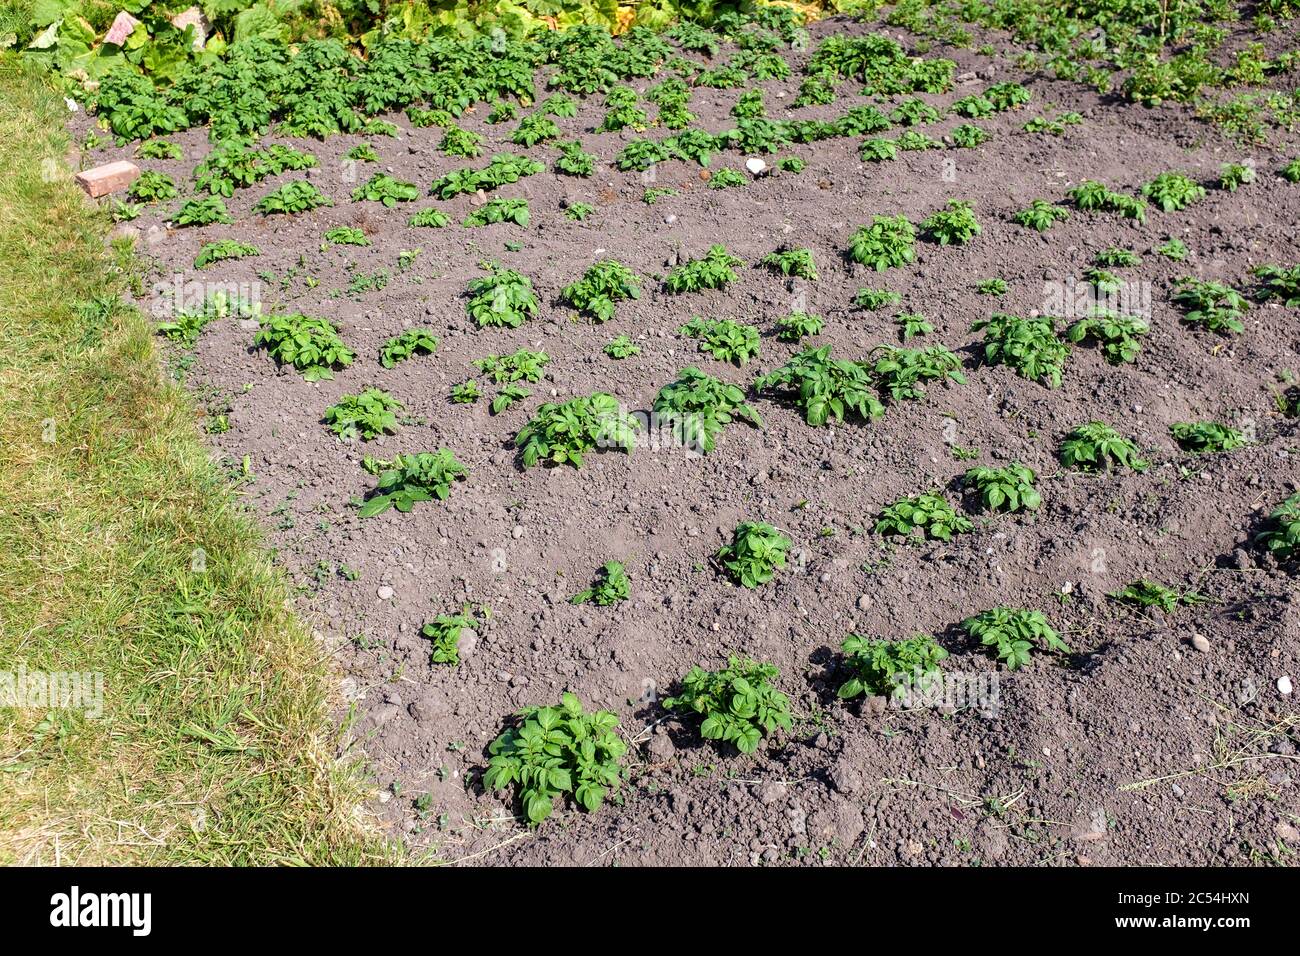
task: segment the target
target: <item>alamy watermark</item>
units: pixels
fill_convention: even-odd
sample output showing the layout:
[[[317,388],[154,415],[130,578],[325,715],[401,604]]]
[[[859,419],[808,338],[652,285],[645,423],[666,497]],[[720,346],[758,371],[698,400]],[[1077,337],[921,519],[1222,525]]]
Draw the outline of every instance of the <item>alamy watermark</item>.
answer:
[[[1043,286],[1042,314],[1068,319],[1089,317],[1101,313],[1110,313],[1150,319],[1152,312],[1152,286],[1149,281],[1108,279],[1101,282],[1069,276],[1062,281],[1046,280]]]
[[[0,708],[10,708],[43,711],[60,709],[81,711],[86,718],[102,717],[104,704],[104,678],[101,672],[77,672],[28,670],[25,664],[19,664],[16,671],[0,670]]]
[[[995,672],[947,672],[937,669],[926,671],[917,668],[912,671],[893,674],[890,679],[895,688],[889,696],[889,708],[894,709],[936,709],[948,712],[971,710],[988,719],[996,719],[1000,710],[1000,693],[999,674]]]

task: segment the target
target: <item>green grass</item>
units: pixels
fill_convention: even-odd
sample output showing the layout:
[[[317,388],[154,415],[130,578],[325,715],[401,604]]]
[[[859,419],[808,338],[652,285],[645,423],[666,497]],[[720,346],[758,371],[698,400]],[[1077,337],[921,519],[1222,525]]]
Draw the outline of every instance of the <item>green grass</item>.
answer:
[[[68,148],[64,103],[10,53],[0,54],[0,303],[0,604],[0,670],[101,672],[104,680],[104,715],[94,719],[70,710],[0,709],[0,863],[354,864],[392,861],[396,854],[360,808],[368,789],[357,760],[339,757],[337,728],[330,718],[332,680],[323,650],[292,612],[286,585],[197,435],[195,409],[181,389],[162,383],[152,330],[138,312],[117,302],[135,267],[129,248],[106,246],[107,219],[84,201],[63,164]],[[64,173],[45,183],[42,161],[54,158]],[[195,570],[195,550],[205,551],[205,569]]]

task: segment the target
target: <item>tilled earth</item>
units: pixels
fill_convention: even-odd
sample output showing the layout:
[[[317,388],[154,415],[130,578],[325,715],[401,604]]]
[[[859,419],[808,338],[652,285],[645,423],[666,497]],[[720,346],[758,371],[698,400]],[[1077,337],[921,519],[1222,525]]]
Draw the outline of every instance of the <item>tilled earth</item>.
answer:
[[[1179,108],[1144,110],[1014,69],[1012,48],[992,37],[1000,56],[934,47],[957,62],[958,88],[926,99],[939,107],[997,81],[1020,80],[1034,92],[1029,106],[978,122],[993,134],[981,148],[902,152],[894,162],[863,164],[855,136],[787,150],[808,160],[805,172],[755,176],[743,188],[707,189],[696,164],[665,162],[650,178],[609,165],[631,133],[594,133],[605,110],[596,96],[560,128],[602,160],[589,181],[554,175],[554,148],[510,145],[513,123],[487,124],[482,104],[461,122],[489,139],[479,160],[452,159],[436,150],[441,134],[396,116],[397,138],[372,137],[384,169],[423,188],[450,169],[483,165],[492,151],[525,152],[549,168],[494,194],[530,200],[532,224],[462,228],[472,198],[383,206],[349,200],[374,165],[350,173],[343,157],[362,137],[290,142],[322,160],[308,176],[336,205],[300,216],[263,218],[250,210],[273,180],[228,201],[238,225],[168,231],[156,207],[136,221],[160,281],[259,282],[265,306],[329,318],[359,358],[332,380],[311,384],[253,348],[250,324],[224,319],[206,328],[192,356],[173,356],[208,413],[228,412],[231,430],[211,437],[215,453],[250,475],[245,493],[303,591],[300,604],[332,650],[356,717],[352,734],[382,787],[376,808],[399,837],[438,860],[501,864],[1242,864],[1295,859],[1300,719],[1280,677],[1300,678],[1300,601],[1294,571],[1267,560],[1249,543],[1269,510],[1297,487],[1297,422],[1278,413],[1279,374],[1300,365],[1297,310],[1255,304],[1242,335],[1223,338],[1185,324],[1169,301],[1173,280],[1187,274],[1249,288],[1253,266],[1300,261],[1300,189],[1275,175],[1296,144],[1244,154]],[[799,307],[827,319],[814,341],[852,359],[897,339],[896,312],[923,312],[941,342],[967,359],[967,384],[932,388],[924,401],[895,403],[879,421],[812,428],[788,405],[752,398],[767,427],[732,424],[706,458],[663,443],[589,457],[583,468],[521,468],[512,440],[540,402],[605,391],[639,411],[688,364],[744,386],[801,349],[771,335],[775,319]],[[482,792],[485,748],[520,706],[556,702],[564,689],[617,714],[632,748],[622,797],[593,815],[566,808],[535,830],[522,825],[507,797]],[[1152,327],[1134,364],[1108,366],[1093,347],[1073,348],[1059,390],[977,363],[981,339],[970,324],[995,310],[1030,315],[1110,245],[1135,249],[1143,264],[1119,272],[1150,297]],[[932,632],[950,652],[949,672],[997,676],[998,707],[903,710],[836,700],[838,645],[850,633],[897,638]],[[748,758],[711,745],[656,703],[692,665],[719,666],[732,652],[775,662],[798,720]],[[1044,506],[1031,515],[973,516],[977,529],[946,544],[890,544],[870,529],[884,504],[929,489],[949,489],[968,467],[1018,460],[1038,471]],[[1041,235],[1009,220],[1035,197],[1057,202],[1085,178],[1128,192],[1167,169],[1212,182],[1222,163],[1252,160],[1259,179],[1234,193],[1216,189],[1184,213],[1149,212],[1146,224],[1080,212]],[[923,219],[953,197],[973,201],[984,232],[963,248],[920,243],[913,266],[874,274],[843,257],[850,233],[877,213]],[[447,501],[361,521],[351,503],[374,487],[360,460],[447,446],[471,469]],[[1044,610],[1075,653],[1008,673],[957,627],[966,616],[1000,605]],[[541,348],[552,358],[532,397],[500,414],[448,401],[452,386],[475,375],[475,358]],[[739,520],[768,520],[794,539],[795,561],[770,584],[751,591],[730,584],[711,559]],[[464,313],[464,287],[490,258],[532,277],[544,310],[521,328],[476,330]],[[1064,433],[1095,418],[1133,437],[1154,462],[1148,472],[1089,475],[1062,470],[1055,456]],[[600,326],[555,302],[560,291],[599,258],[617,258],[645,278],[643,295]],[[329,404],[373,384],[404,402],[400,433],[366,444],[340,444],[320,421]],[[763,328],[762,355],[743,369],[711,360],[676,329],[695,315],[737,318]],[[719,241],[747,264],[726,292],[666,296],[656,277]],[[421,624],[470,602],[493,609],[457,668],[432,664]],[[1255,443],[1224,455],[1189,457],[1167,435],[1170,423],[1211,418],[1245,429]],[[785,51],[796,76],[764,84],[770,116],[831,118],[866,100],[847,83],[835,105],[790,110],[807,53]],[[1169,615],[1120,606],[1106,595],[1144,576],[1212,599]],[[633,599],[609,609],[567,603],[608,559],[627,563]],[[441,337],[439,350],[383,370],[375,355],[385,339],[418,325]],[[227,236],[259,245],[263,255],[196,273],[189,266],[202,243]],[[812,248],[821,278],[790,281],[756,263],[782,245]],[[738,90],[695,89],[690,106],[708,132],[726,131]],[[208,148],[205,131],[187,132],[184,160],[142,162],[184,181]],[[321,233],[335,225],[362,226],[374,245],[321,250]],[[1024,132],[1026,119],[1075,110],[1084,120],[1058,136]],[[851,303],[861,286],[901,292],[900,308],[866,312]],[[409,228],[410,212],[434,204],[454,218],[447,229]],[[348,296],[351,276],[389,270],[383,290]],[[642,353],[616,362],[601,351],[619,333],[634,338]],[[1192,251],[1182,264],[1150,251],[1173,235]],[[838,18],[812,26],[813,38],[869,28]],[[1011,287],[1002,300],[975,293],[976,282],[998,276]],[[647,184],[679,191],[650,207],[640,200]],[[563,205],[594,204],[586,223],[565,219]],[[939,139],[963,120],[951,116],[921,129]],[[422,249],[409,272],[395,269],[400,250]],[[735,153],[715,156],[711,168],[745,166]]]

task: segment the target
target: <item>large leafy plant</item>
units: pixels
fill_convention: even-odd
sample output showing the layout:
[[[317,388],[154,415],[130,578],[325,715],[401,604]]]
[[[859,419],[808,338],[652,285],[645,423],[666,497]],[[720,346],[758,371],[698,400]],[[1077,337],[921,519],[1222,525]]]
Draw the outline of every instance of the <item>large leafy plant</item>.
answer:
[[[1052,387],[1059,387],[1064,366],[1069,350],[1067,344],[1056,335],[1053,318],[1046,316],[1027,318],[996,312],[988,319],[975,321],[972,331],[984,331],[984,361],[990,365],[1006,365],[1026,379],[1044,382]]]
[[[851,675],[836,691],[840,699],[852,699],[863,695],[901,697],[911,688],[938,676],[941,661],[948,657],[948,653],[931,635],[919,634],[904,640],[894,641],[867,638],[851,633],[841,644],[844,668]]]
[[[1033,649],[1038,646],[1050,651],[1068,654],[1071,650],[1051,626],[1044,614],[1038,610],[1016,609],[998,607],[968,618],[961,623],[971,637],[978,639],[985,646],[990,647],[1009,670],[1016,670],[1028,663]]]
[[[707,453],[714,450],[717,437],[732,420],[740,419],[762,429],[763,423],[758,413],[744,401],[744,392],[740,388],[708,375],[695,367],[687,367],[680,372],[677,380],[663,387],[655,398],[653,410],[671,426],[675,439],[685,447]]]
[[[516,271],[504,268],[495,263],[484,264],[491,274],[472,280],[467,287],[469,297],[467,308],[468,314],[480,328],[491,326],[516,328],[539,311],[540,305],[533,289],[531,280]]]
[[[792,725],[788,697],[774,686],[773,682],[779,678],[779,670],[773,665],[730,656],[727,668],[711,672],[697,666],[680,680],[681,693],[663,700],[665,709],[687,712],[701,717],[700,733],[706,740],[719,740],[733,744],[742,754],[754,753],[764,736],[774,733],[778,728],[787,729]]]
[[[717,553],[718,560],[734,581],[748,588],[754,588],[771,580],[776,571],[785,567],[787,551],[792,542],[789,538],[768,523],[746,521],[737,525],[730,544],[723,545]]]
[[[865,363],[833,358],[830,345],[815,349],[809,349],[795,356],[781,368],[754,380],[755,392],[774,390],[789,396],[802,411],[808,424],[818,426],[830,421],[840,421],[852,414],[864,420],[877,418],[884,414],[884,407],[875,393],[875,383]]]
[[[585,454],[596,448],[617,448],[630,454],[635,445],[638,422],[624,410],[613,396],[606,393],[595,393],[590,396],[578,397],[563,403],[545,403],[539,407],[533,419],[517,434],[515,442],[521,450],[524,467],[531,467],[540,463],[582,465]]]
[[[327,320],[296,313],[269,316],[263,319],[254,339],[254,346],[266,347],[270,355],[281,363],[291,365],[303,374],[304,379],[310,382],[333,378],[333,370],[349,366],[355,358],[354,353],[344,344],[335,327]]]
[[[597,262],[587,269],[582,278],[563,289],[562,299],[578,310],[589,312],[601,323],[613,318],[617,302],[640,297],[640,280],[633,271],[616,260],[603,260]]]
[[[468,476],[468,469],[458,461],[453,453],[445,448],[441,448],[435,453],[424,452],[408,455],[397,455],[385,470],[381,470],[374,493],[360,507],[359,516],[363,518],[371,517],[393,508],[402,513],[410,512],[416,503],[434,500],[447,500],[454,481],[463,480]]]
[[[570,794],[587,811],[598,810],[611,790],[618,788],[622,775],[620,763],[627,746],[617,732],[618,717],[610,711],[585,712],[580,700],[571,693],[565,693],[559,706],[530,707],[520,712],[517,726],[508,729],[489,746],[490,762],[482,780],[486,789],[498,791],[515,785],[527,820],[535,827],[549,817],[564,794]]]
[[[325,411],[324,421],[340,439],[356,439],[371,440],[383,434],[394,434],[398,426],[396,412],[402,408],[401,403],[385,391],[371,387],[356,395],[346,394]]]

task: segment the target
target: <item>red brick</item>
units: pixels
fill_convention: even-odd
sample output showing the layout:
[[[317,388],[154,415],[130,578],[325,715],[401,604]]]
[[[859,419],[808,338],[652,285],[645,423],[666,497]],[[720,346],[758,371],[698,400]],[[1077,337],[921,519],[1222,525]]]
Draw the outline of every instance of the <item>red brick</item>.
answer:
[[[128,161],[118,161],[90,169],[77,174],[76,181],[92,198],[98,198],[127,188],[139,177],[140,171],[138,167]]]

